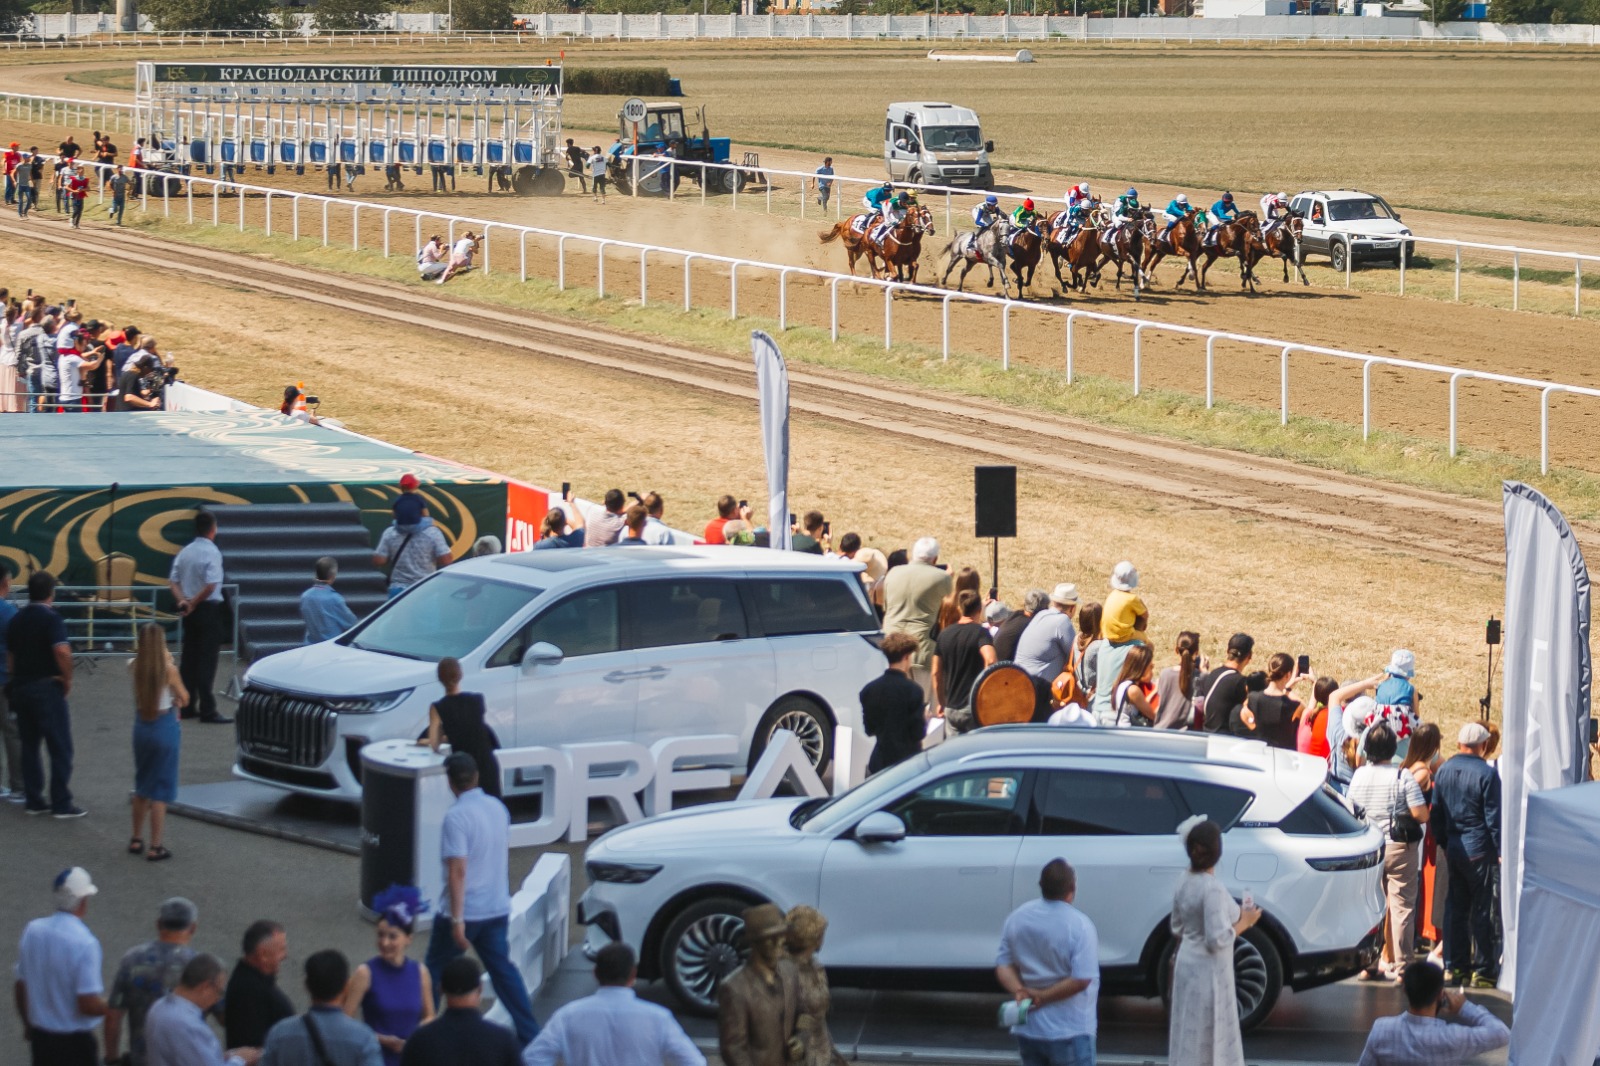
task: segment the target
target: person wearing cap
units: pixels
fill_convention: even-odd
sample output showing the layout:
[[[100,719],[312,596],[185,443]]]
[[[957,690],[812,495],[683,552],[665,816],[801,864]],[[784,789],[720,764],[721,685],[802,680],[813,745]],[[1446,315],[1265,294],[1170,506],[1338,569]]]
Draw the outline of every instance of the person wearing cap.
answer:
[[[745,909],[742,914],[744,940],[749,952],[745,963],[722,981],[718,989],[718,1051],[724,1066],[785,1066],[799,1057],[800,1046],[795,1030],[800,1011],[799,974],[784,945],[789,926],[783,910],[772,904],[762,904]]]
[[[705,1066],[705,1059],[670,1011],[661,1006],[638,999],[633,989],[637,978],[637,960],[630,946],[616,941],[601,948],[595,955],[594,974],[599,987],[593,994],[558,1008],[536,1040],[523,1053],[524,1066],[683,1066]]]
[[[480,788],[478,766],[472,755],[455,751],[444,762],[447,781],[456,800],[445,814],[440,833],[440,853],[444,869],[444,889],[437,903],[425,961],[437,1000],[444,969],[452,960],[473,949],[489,973],[496,997],[512,1018],[519,1042],[526,1047],[540,1032],[522,974],[510,958],[507,940],[508,921],[511,908],[507,859],[510,817],[505,804]]]
[[[210,954],[199,954],[191,958],[183,967],[171,991],[154,1003],[147,1016],[147,1043],[150,1061],[161,1066],[254,1066],[263,1055],[260,1048],[237,1048],[223,1052],[220,1042],[205,1020],[206,1013],[213,1010],[223,998],[226,971],[221,960]]]
[[[1446,850],[1448,870],[1444,962],[1453,983],[1465,983],[1470,970],[1472,987],[1493,987],[1497,984],[1499,951],[1495,939],[1493,919],[1493,883],[1501,852],[1501,783],[1499,775],[1482,757],[1491,733],[1482,723],[1472,722],[1462,727],[1458,735],[1458,754],[1446,761],[1436,774],[1430,826],[1439,845]]]
[[[426,502],[418,490],[420,485],[419,480],[415,474],[408,472],[401,476],[399,483],[400,492],[392,505],[393,521],[402,533],[413,533],[419,528],[428,514]]]
[[[1203,715],[1203,730],[1208,733],[1228,733],[1234,715],[1247,699],[1249,690],[1244,672],[1253,657],[1254,638],[1246,633],[1235,633],[1229,639],[1222,665],[1208,672],[1195,683],[1192,699],[1201,706]]]
[[[483,968],[469,955],[461,955],[445,966],[441,980],[445,1007],[434,1019],[418,1028],[406,1042],[400,1057],[400,1066],[520,1066],[522,1047],[513,1033],[504,1027],[486,1020],[480,1010]]]
[[[1049,714],[1051,684],[1064,671],[1071,660],[1075,645],[1076,635],[1073,618],[1079,604],[1079,593],[1074,583],[1061,582],[1050,592],[1048,608],[1035,614],[1017,642],[1014,661],[1033,677],[1036,693],[1036,711],[1043,710],[1043,715],[1036,714],[1036,719],[1041,719]]]
[[[1136,591],[1139,583],[1139,574],[1131,562],[1123,561],[1116,565],[1110,579],[1111,590],[1103,604],[1102,621],[1102,634],[1109,643],[1149,642],[1145,632],[1148,626],[1148,610]]]
[[[402,529],[398,521],[385,529],[374,551],[373,562],[380,569],[389,568],[389,595],[393,597],[452,562],[450,543],[430,519],[421,514],[409,529]]]
[[[30,920],[21,937],[15,969],[15,998],[30,1049],[32,1066],[98,1066],[95,1030],[108,1011],[101,972],[102,948],[83,920],[91,897],[98,891],[86,870],[74,866],[55,876],[52,886],[56,910],[51,916]]]
[[[10,142],[3,156],[3,164],[5,183],[4,202],[9,205],[16,203],[16,188],[14,173],[21,158],[19,142]]]
[[[1395,649],[1373,694],[1377,705],[1375,720],[1385,721],[1394,731],[1399,742],[1398,757],[1403,764],[1409,751],[1410,737],[1420,721],[1419,710],[1420,697],[1414,686],[1415,655],[1407,649]]]
[[[155,410],[161,407],[160,397],[151,398],[145,394],[144,379],[159,361],[153,352],[137,351],[125,344],[129,355],[116,379],[115,390],[112,398],[113,410],[122,411]]]
[[[149,1060],[145,1037],[148,1012],[164,995],[176,988],[185,966],[197,954],[190,944],[197,927],[198,913],[196,905],[184,897],[172,897],[160,904],[156,923],[157,937],[129,949],[121,958],[111,984],[104,1030],[104,1057],[107,1064],[117,1060],[124,1025],[128,1036],[129,1058],[133,1066],[144,1066]]]

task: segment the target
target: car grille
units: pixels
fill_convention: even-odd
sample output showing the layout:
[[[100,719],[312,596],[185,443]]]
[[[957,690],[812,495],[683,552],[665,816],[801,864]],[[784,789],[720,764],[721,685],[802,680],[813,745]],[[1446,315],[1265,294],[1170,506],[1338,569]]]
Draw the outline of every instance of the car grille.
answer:
[[[237,715],[236,730],[239,748],[245,754],[256,758],[300,767],[315,768],[325,762],[334,747],[338,714],[320,700],[291,695],[250,685],[242,695]]]
[[[942,172],[949,176],[974,176],[977,172],[976,167],[945,167]]]

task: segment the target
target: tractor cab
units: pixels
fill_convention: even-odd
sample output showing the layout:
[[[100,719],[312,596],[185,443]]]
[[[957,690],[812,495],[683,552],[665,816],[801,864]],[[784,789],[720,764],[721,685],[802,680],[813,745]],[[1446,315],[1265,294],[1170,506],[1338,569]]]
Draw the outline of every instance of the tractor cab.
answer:
[[[673,103],[647,103],[644,119],[635,125],[618,113],[619,135],[625,146],[637,146],[631,150],[640,157],[654,155],[672,146],[677,160],[725,164],[730,161],[731,139],[724,137],[713,138],[709,132],[706,109],[702,107],[693,109],[692,122],[686,119],[684,105]],[[736,187],[741,188],[751,179],[745,172],[704,168],[679,167],[680,175],[705,185],[709,191],[732,192]],[[654,195],[658,192],[647,175],[641,175],[641,190]]]

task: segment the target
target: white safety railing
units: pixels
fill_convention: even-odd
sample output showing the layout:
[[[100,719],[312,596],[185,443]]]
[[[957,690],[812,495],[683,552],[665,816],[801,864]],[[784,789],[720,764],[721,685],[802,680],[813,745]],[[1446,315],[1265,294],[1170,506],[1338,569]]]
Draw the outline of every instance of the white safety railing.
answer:
[[[363,212],[380,226],[383,256],[393,256],[393,222],[396,217],[412,222],[406,255],[422,247],[425,218],[445,224],[452,245],[459,227],[481,228],[481,271],[488,276],[507,254],[515,254],[519,281],[529,277],[528,238],[554,243],[557,288],[567,289],[569,249],[592,248],[596,262],[595,289],[602,299],[616,290],[607,286],[607,252],[637,254],[639,303],[648,306],[651,266],[667,256],[677,261],[666,268],[681,270],[684,311],[694,308],[693,266],[710,264],[727,268],[729,318],[739,318],[740,272],[777,275],[779,331],[790,328],[788,291],[794,278],[811,279],[829,288],[829,336],[836,342],[840,335],[840,285],[879,290],[883,296],[883,346],[893,348],[895,297],[916,296],[937,299],[941,307],[941,355],[948,362],[951,352],[951,305],[996,308],[1001,314],[999,356],[1003,370],[1011,370],[1013,317],[1019,314],[1048,316],[1062,322],[1065,379],[1074,381],[1076,329],[1079,323],[1121,326],[1132,330],[1132,395],[1142,392],[1143,337],[1149,331],[1196,338],[1205,341],[1204,388],[1206,408],[1214,407],[1216,345],[1220,341],[1276,351],[1280,367],[1280,423],[1289,424],[1290,355],[1323,357],[1361,366],[1362,373],[1362,437],[1367,440],[1372,430],[1372,372],[1375,367],[1416,371],[1448,378],[1448,454],[1458,454],[1458,390],[1462,380],[1535,390],[1540,394],[1540,471],[1548,473],[1550,463],[1549,402],[1554,394],[1600,398],[1600,389],[1258,336],[945,289],[598,236],[209,179],[140,171],[143,189],[138,205],[148,213],[154,198],[163,217],[172,218],[175,200],[182,218],[194,224],[198,198],[203,222],[205,196],[195,197],[196,186],[210,190],[210,224],[223,225],[221,195],[235,196],[238,216],[226,224],[247,230],[246,195],[264,198],[264,233],[283,235],[281,215],[274,230],[273,201],[288,201],[290,239],[302,239],[302,204],[311,204],[323,247],[330,246],[330,209],[349,213],[352,250],[362,248],[361,223]]]
[[[254,43],[306,42],[411,43],[413,38],[449,36],[463,40],[489,40],[528,37],[634,40],[797,39],[888,41],[949,40],[1145,42],[1351,41],[1385,43],[1594,46],[1600,43],[1600,29],[1593,25],[1472,22],[1432,23],[1417,17],[1390,17],[1277,15],[1224,18],[1088,18],[1066,15],[903,14],[899,15],[786,14],[545,13],[517,15],[504,31],[473,33],[449,32],[450,19],[442,13],[391,12],[377,15],[377,30],[318,32],[314,14],[290,15],[287,29],[156,32],[147,18],[137,18],[138,32],[121,30],[113,14],[44,14],[29,16],[20,32],[0,38],[6,48],[214,45],[244,47]]]
[[[73,98],[6,92],[0,92],[0,114],[8,120],[35,124],[131,133],[135,127],[135,109],[132,104]]]

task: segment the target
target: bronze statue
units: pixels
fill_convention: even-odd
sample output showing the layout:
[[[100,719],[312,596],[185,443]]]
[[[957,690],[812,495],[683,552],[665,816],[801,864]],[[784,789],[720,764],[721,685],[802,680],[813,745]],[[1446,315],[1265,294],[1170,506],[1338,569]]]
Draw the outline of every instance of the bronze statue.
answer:
[[[797,971],[799,982],[799,1014],[796,1031],[803,1045],[798,1066],[846,1066],[846,1061],[835,1049],[827,1023],[830,1006],[830,994],[826,972],[814,957],[822,945],[827,927],[827,919],[814,908],[800,904],[788,913],[787,946]]]
[[[748,961],[721,983],[718,992],[719,1052],[725,1066],[786,1066],[799,1061],[803,1046],[795,1031],[799,1012],[799,975],[794,962],[787,957],[784,942],[788,927],[782,911],[773,904],[764,904],[746,909],[743,914],[745,940],[749,950]]]

